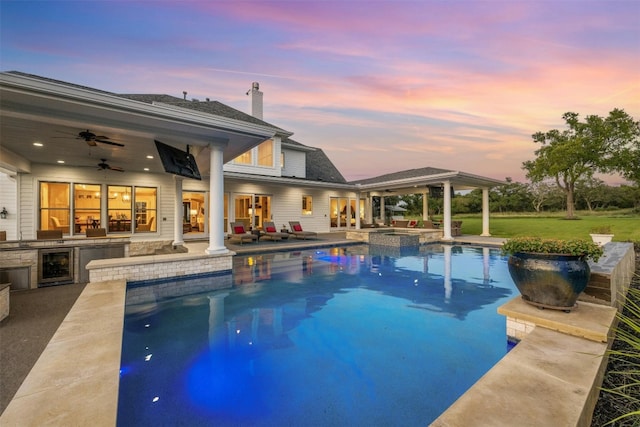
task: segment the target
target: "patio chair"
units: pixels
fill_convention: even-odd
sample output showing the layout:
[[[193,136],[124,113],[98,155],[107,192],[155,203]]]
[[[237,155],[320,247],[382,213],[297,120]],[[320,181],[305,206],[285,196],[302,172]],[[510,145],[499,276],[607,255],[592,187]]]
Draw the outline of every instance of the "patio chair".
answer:
[[[249,234],[245,228],[245,225],[241,222],[231,222],[231,229],[232,233],[229,241],[235,243],[239,242],[241,245],[245,242],[254,242],[258,240],[258,236],[254,234],[250,233]]]
[[[297,221],[289,221],[289,222],[291,229],[291,234],[292,234],[297,238],[302,239],[313,238],[317,238],[317,233],[308,231],[303,231],[301,224]]]
[[[290,234],[286,233],[278,232],[274,223],[275,222],[263,221],[263,230],[264,234],[261,236],[264,238],[269,238],[272,240],[284,240],[288,239],[289,235]]]
[[[62,230],[37,230],[36,232],[37,240],[56,239],[61,239],[63,238],[63,234]]]

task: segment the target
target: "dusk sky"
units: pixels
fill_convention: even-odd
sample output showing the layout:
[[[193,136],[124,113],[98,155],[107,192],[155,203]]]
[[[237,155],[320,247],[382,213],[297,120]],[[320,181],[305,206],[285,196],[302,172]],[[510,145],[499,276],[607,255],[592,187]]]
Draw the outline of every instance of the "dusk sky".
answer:
[[[264,120],[294,133],[293,140],[324,150],[348,181],[401,170],[428,166],[467,172],[499,179],[507,177],[526,183],[522,162],[534,158],[533,132],[564,128],[563,112],[604,115],[619,107],[640,121],[640,1],[279,1],[0,1],[0,71],[16,70],[118,93],[154,93],[201,99],[212,98],[249,114],[247,91],[256,80],[264,94]],[[620,183],[618,178],[608,178],[609,183]]]

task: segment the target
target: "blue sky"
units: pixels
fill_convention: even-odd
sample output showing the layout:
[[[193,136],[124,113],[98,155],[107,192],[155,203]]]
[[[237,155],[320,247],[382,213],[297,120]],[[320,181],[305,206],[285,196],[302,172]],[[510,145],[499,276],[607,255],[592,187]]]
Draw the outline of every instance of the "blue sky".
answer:
[[[605,116],[614,108],[622,108],[638,120],[640,116],[640,1],[383,1],[41,1],[0,1],[0,69],[21,71],[119,93],[160,93],[202,99],[209,97],[249,113],[247,91],[256,80],[264,93],[264,120],[295,133],[292,139],[324,150],[349,181],[405,169],[429,166],[463,171],[500,179],[511,177],[524,183],[523,161],[534,158],[533,133],[563,127],[562,114],[568,111]]]

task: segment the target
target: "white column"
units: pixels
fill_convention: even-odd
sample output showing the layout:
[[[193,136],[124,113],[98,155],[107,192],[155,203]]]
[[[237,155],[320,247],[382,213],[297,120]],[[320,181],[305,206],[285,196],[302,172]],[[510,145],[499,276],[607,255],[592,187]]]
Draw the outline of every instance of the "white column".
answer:
[[[182,190],[183,178],[179,176],[174,176],[175,184],[175,198],[174,221],[174,237],[173,246],[181,246],[184,244],[183,235],[183,203]]]
[[[385,202],[385,198],[386,197],[382,196],[380,198],[380,217],[383,224],[386,223],[385,217],[386,215]]]
[[[361,197],[360,196],[360,192],[356,193],[356,200],[355,225],[355,229],[359,229],[361,228],[360,217],[360,201]]]
[[[444,231],[443,240],[453,240],[451,233],[451,186],[449,181],[444,181],[444,208],[443,227]]]
[[[223,165],[223,150],[227,143],[216,143],[209,144],[210,152],[210,194],[209,207],[210,223],[209,246],[205,252],[208,254],[219,254],[229,252],[224,243],[224,233],[223,229],[224,213],[224,188]]]
[[[444,282],[445,302],[449,303],[451,299],[453,289],[452,282],[452,246],[446,244],[443,245],[444,261]]]
[[[425,192],[421,195],[423,195],[423,209],[422,207],[423,213],[423,220],[425,221],[429,220],[428,209],[428,192]]]
[[[370,193],[366,193],[365,204],[365,219],[368,224],[372,224],[373,222],[373,217],[372,208],[373,204],[372,201],[372,197]]]
[[[482,191],[482,232],[481,236],[491,236],[489,229],[489,188],[483,188]]]

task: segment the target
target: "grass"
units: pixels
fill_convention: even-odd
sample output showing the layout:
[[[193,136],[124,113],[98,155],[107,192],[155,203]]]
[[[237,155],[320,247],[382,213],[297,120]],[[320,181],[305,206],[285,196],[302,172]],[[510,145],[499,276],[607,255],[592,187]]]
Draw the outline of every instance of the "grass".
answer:
[[[618,215],[614,212],[598,215],[584,215],[575,220],[565,220],[561,214],[556,216],[530,214],[521,216],[511,215],[491,215],[489,220],[491,236],[506,238],[524,236],[536,236],[546,238],[573,239],[578,238],[590,239],[590,230],[597,227],[610,226],[613,234],[613,241],[640,241],[640,215]],[[456,215],[453,219],[462,221],[462,234],[478,235],[482,234],[482,218],[478,215]]]

